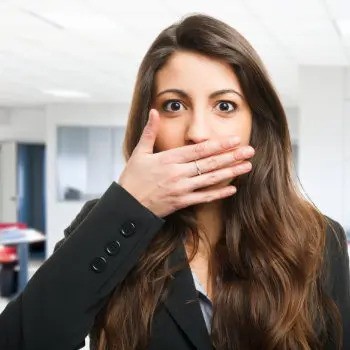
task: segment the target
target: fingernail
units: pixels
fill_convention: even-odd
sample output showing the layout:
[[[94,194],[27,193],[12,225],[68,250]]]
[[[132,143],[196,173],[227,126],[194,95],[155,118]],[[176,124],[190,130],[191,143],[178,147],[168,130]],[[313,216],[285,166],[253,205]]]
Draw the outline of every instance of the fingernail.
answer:
[[[236,193],[237,192],[237,188],[232,186],[233,187],[230,187],[228,191],[231,195]]]
[[[246,157],[249,157],[254,155],[255,153],[255,152],[254,148],[250,147],[246,149],[244,153]]]
[[[148,118],[148,123],[151,124],[152,123],[152,119],[153,115],[152,114],[154,113],[152,109],[149,111]]]
[[[247,171],[252,169],[252,164],[250,163],[246,163],[239,165],[238,168],[239,171]]]

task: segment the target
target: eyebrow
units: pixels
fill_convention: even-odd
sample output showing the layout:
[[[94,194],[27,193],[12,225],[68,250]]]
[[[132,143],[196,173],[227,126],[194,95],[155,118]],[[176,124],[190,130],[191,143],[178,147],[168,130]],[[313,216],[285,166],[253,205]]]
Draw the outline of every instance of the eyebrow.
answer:
[[[209,95],[209,98],[213,98],[223,94],[232,93],[236,94],[244,100],[244,97],[240,93],[233,89],[223,89],[214,92]],[[167,89],[158,93],[156,96],[157,97],[158,97],[163,94],[168,93],[175,93],[183,97],[184,98],[189,98],[189,95],[184,91],[180,89],[176,89],[172,88],[174,89]]]

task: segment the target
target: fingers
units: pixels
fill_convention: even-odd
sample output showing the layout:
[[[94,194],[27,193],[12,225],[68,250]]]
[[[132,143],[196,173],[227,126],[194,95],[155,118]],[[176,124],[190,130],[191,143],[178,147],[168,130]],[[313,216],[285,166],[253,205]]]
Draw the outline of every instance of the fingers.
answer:
[[[155,109],[151,109],[149,113],[149,118],[147,123],[142,133],[138,144],[136,148],[136,152],[139,152],[152,154],[155,142],[159,127],[159,114],[157,110]]]
[[[237,190],[236,187],[232,186],[226,186],[225,188],[219,189],[204,191],[193,192],[186,195],[181,198],[181,201],[178,202],[178,205],[177,209],[178,209],[192,205],[200,204],[201,203],[206,203],[226,197],[235,194]]]
[[[210,156],[214,154],[220,153],[232,148],[237,147],[240,143],[240,138],[237,136],[226,137],[224,140],[213,140],[207,141],[193,145],[189,145],[173,149],[168,151],[167,159],[173,163],[187,163],[191,161],[196,160]]]
[[[234,150],[223,153],[218,155],[214,155],[197,161],[198,166],[202,174],[211,172],[219,169],[224,167],[231,166],[239,161],[251,158],[255,154],[255,150],[250,146],[242,146]],[[197,175],[197,170],[192,161],[188,163],[179,165],[183,168],[183,176],[189,177]]]
[[[251,171],[253,165],[248,161],[243,162],[230,167],[221,169],[197,176],[192,176],[194,177],[184,179],[179,182],[177,186],[180,186],[185,189],[186,192],[189,192],[215,185],[223,181],[234,178],[238,176],[242,175]]]

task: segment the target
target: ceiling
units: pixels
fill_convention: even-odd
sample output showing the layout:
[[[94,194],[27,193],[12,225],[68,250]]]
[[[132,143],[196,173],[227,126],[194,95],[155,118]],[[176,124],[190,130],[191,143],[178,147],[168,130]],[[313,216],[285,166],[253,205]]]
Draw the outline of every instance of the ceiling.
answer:
[[[319,0],[175,0],[120,1],[116,0],[42,0],[12,1],[0,0],[0,106],[37,105],[72,102],[105,103],[129,103],[138,66],[145,52],[157,34],[163,29],[187,14],[195,12],[205,13],[223,20],[241,32],[252,44],[263,59],[285,105],[294,106],[298,105],[298,65],[335,65],[348,66],[350,62],[350,1]],[[59,97],[52,94],[50,90],[66,90],[79,92],[82,96]],[[341,28],[349,32],[342,33]]]

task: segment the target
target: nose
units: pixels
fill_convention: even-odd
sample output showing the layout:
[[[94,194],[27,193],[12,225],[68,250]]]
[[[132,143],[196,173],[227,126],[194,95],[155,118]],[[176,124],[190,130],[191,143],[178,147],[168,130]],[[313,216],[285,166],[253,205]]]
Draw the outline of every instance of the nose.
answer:
[[[209,120],[205,113],[201,112],[202,113],[193,113],[189,116],[188,123],[186,130],[185,137],[186,144],[194,144],[206,141],[210,138],[211,134],[210,129]]]

